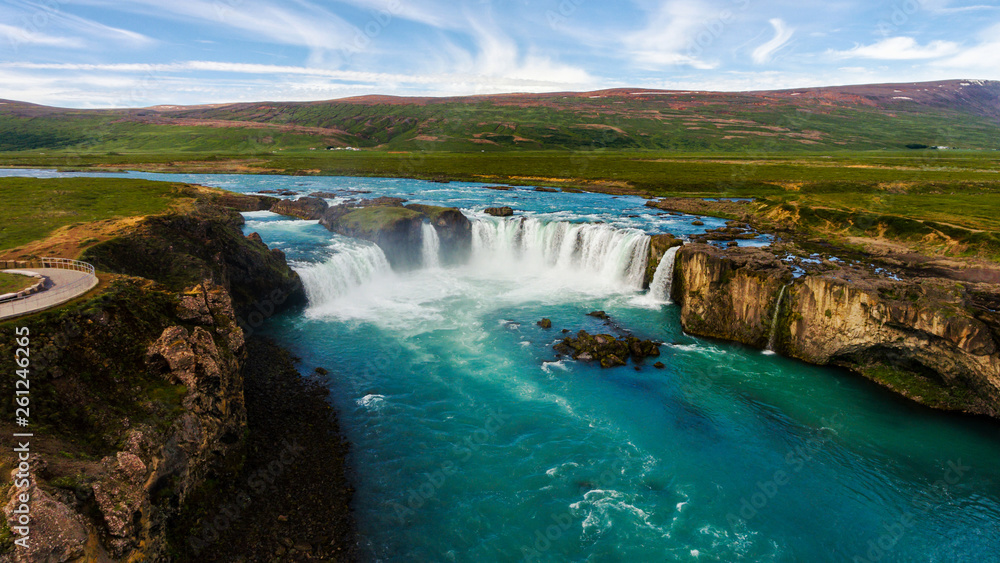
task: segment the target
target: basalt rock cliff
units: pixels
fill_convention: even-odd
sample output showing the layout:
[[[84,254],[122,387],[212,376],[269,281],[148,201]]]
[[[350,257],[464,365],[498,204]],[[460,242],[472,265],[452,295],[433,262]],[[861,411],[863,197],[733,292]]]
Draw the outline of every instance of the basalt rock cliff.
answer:
[[[719,249],[701,243],[683,247],[676,256],[673,299],[681,305],[681,320],[685,330],[693,334],[737,341],[760,348],[771,347],[778,353],[817,364],[843,366],[853,370],[905,396],[932,407],[1000,417],[1000,315],[996,312],[1000,286],[966,283],[938,278],[893,279],[857,268],[829,266],[793,278],[792,270],[766,250],[746,248]]]
[[[203,491],[207,483],[239,470],[245,456],[247,420],[242,369],[246,357],[245,340],[266,316],[305,300],[301,283],[279,251],[270,250],[255,236],[242,236],[240,214],[202,200],[188,212],[149,217],[125,234],[91,248],[83,258],[96,264],[106,282],[97,296],[23,320],[0,324],[0,354],[12,358],[13,326],[29,326],[32,337],[32,406],[40,425],[32,442],[32,535],[29,549],[15,548],[10,544],[19,490],[8,486],[0,491],[6,542],[0,546],[0,562],[110,561],[169,561],[173,556],[167,529],[195,491]],[[7,455],[0,457],[0,471],[10,474],[14,460]],[[10,404],[0,407],[5,420],[13,420]],[[2,391],[12,396],[11,382],[5,378]],[[241,204],[250,209],[262,203],[247,200]]]

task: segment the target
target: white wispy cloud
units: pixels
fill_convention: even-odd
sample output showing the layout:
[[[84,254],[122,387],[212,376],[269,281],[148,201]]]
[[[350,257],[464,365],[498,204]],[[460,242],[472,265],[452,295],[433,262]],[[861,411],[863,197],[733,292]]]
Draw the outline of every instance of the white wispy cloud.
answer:
[[[691,2],[674,0],[662,4],[651,13],[647,27],[623,37],[622,42],[636,64],[649,68],[654,68],[672,65],[685,65],[700,69],[711,69],[718,65],[703,60],[700,55],[705,46],[696,41],[696,34],[705,29],[708,21],[715,15],[702,4]]]
[[[593,83],[593,78],[583,69],[556,62],[547,57],[522,48],[490,20],[469,16],[467,21],[470,29],[470,37],[474,39],[478,50],[470,67],[467,62],[463,65],[455,67],[464,71],[487,77],[519,80],[540,83],[575,85]]]
[[[764,64],[770,62],[774,54],[789,42],[794,33],[794,28],[789,28],[781,18],[775,18],[768,21],[774,29],[775,36],[765,43],[759,46],[752,52],[751,57],[755,64]]]
[[[87,106],[137,106],[164,103],[207,103],[260,99],[287,100],[305,100],[372,93],[441,95],[484,94],[518,91],[537,92],[571,89],[579,84],[562,80],[589,80],[589,76],[560,68],[543,59],[528,57],[513,66],[492,69],[491,74],[469,71],[406,74],[213,61],[190,61],[162,64],[115,63],[107,64],[0,62],[0,68],[5,76],[23,76],[26,84],[46,84],[46,93],[31,100],[43,103],[59,103],[68,100],[87,100]],[[9,88],[0,87],[0,98],[25,99]],[[197,78],[206,74],[214,77],[209,82]],[[201,98],[188,98],[191,93],[200,94]]]
[[[72,14],[63,9],[61,4],[57,2],[42,4],[20,1],[12,1],[0,7],[0,21],[10,22],[0,24],[0,37],[6,38],[11,47],[16,48],[25,45],[71,49],[98,48],[102,46],[145,46],[155,43],[150,37],[133,31],[112,26]]]
[[[342,49],[362,31],[324,8],[301,0],[293,2],[279,2],[268,0],[168,0],[133,0],[126,2],[103,0],[76,0],[76,3],[134,13],[144,16],[161,18],[170,17],[222,29],[236,30],[250,38],[281,44],[328,50]]]
[[[370,19],[384,25],[391,24],[392,18],[400,18],[441,29],[461,29],[464,22],[461,10],[456,10],[453,3],[430,0],[337,0],[338,2],[363,9],[368,12]]]
[[[22,45],[36,45],[56,47],[79,48],[83,46],[84,42],[79,38],[55,36],[37,31],[31,30],[25,27],[13,26],[0,23],[0,37],[4,38],[9,46],[15,49]]]
[[[934,59],[957,54],[960,50],[959,44],[951,41],[935,40],[921,46],[913,37],[891,37],[870,45],[858,45],[851,49],[842,51],[828,51],[827,54],[839,58],[859,58],[889,60],[905,60]]]

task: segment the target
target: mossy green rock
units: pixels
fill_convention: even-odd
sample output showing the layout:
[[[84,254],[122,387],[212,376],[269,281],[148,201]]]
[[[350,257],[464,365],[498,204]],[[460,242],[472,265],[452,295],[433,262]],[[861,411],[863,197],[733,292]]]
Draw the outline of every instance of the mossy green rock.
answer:
[[[344,210],[331,208],[323,222],[329,229],[340,234],[373,242],[381,248],[390,264],[395,270],[410,270],[422,266],[423,223],[428,222],[435,227],[439,239],[441,263],[446,265],[466,262],[471,252],[471,224],[459,209],[416,204],[406,206],[387,204]],[[332,211],[336,211],[338,216],[332,216]]]
[[[381,248],[390,264],[395,270],[408,270],[418,268],[421,264],[422,233],[421,226],[426,216],[419,211],[394,206],[373,206],[350,211],[333,222],[330,227],[332,231],[343,235],[370,241],[376,244]]]
[[[423,213],[435,228],[440,240],[440,256],[442,265],[459,264],[467,262],[471,254],[472,234],[472,225],[466,216],[457,208],[434,206],[418,204],[412,204],[404,207]]]

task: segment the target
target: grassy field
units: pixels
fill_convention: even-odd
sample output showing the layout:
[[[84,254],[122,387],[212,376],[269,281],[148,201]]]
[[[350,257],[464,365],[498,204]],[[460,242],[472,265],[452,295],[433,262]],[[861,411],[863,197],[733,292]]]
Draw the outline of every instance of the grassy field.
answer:
[[[922,150],[816,153],[678,153],[666,151],[551,151],[470,153],[302,150],[273,154],[231,152],[190,154],[175,152],[102,154],[60,151],[0,153],[0,165],[18,167],[51,167],[84,170],[117,170],[136,169],[164,172],[215,172],[399,177],[561,187],[656,196],[716,197],[753,197],[762,203],[762,212],[771,216],[788,212],[796,218],[795,227],[815,235],[889,237],[937,254],[975,255],[996,260],[1000,255],[1000,154],[993,151]],[[35,197],[35,201],[53,201],[36,209],[17,204],[4,213],[45,219],[21,228],[49,232],[55,226],[86,220],[76,194],[60,201]],[[144,197],[136,201],[140,209],[105,209],[103,213],[140,214],[154,201]],[[93,206],[110,192],[87,189]],[[134,199],[129,191],[113,203],[126,206]],[[6,247],[16,245],[2,230]],[[37,234],[25,233],[18,241]]]
[[[48,236],[61,227],[118,218],[149,215],[163,212],[190,195],[178,184],[150,181],[95,178],[39,179],[27,178],[0,178],[0,195],[5,203],[0,208],[0,251],[16,247]]]
[[[28,276],[0,272],[0,294],[13,293],[29,287],[35,283],[36,279]]]
[[[677,153],[665,151],[545,151],[502,153],[287,151],[283,154],[227,152],[190,154],[174,152],[105,154],[70,151],[16,152],[0,153],[0,166],[99,169],[142,169],[156,171],[238,171],[262,173],[402,177],[512,183],[516,184],[587,187],[601,184],[628,187],[654,195],[709,194],[744,196],[783,192],[803,185],[814,191],[836,192],[880,189],[879,185],[900,184],[945,189],[955,184],[980,184],[987,187],[1000,181],[1000,153],[992,151],[923,151],[850,152],[799,154],[745,152],[723,153]]]

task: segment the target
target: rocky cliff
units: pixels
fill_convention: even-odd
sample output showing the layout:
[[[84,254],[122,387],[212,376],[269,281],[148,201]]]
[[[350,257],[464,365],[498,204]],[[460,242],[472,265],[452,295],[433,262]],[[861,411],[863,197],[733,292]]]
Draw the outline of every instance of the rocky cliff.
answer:
[[[956,282],[938,278],[904,280],[875,275],[862,269],[829,265],[793,278],[791,269],[765,250],[745,248],[722,249],[700,244],[686,246],[677,253],[673,299],[681,305],[681,324],[692,334],[733,340],[761,348],[770,346],[779,353],[814,363],[845,366],[907,397],[930,406],[1000,417],[1000,318],[994,306],[1000,287]]]
[[[0,324],[0,350],[7,358],[14,326],[29,326],[32,336],[32,406],[40,425],[33,442],[32,483],[33,536],[30,549],[12,549],[10,532],[16,506],[13,487],[3,488],[5,522],[0,528],[0,561],[34,562],[100,560],[143,561],[170,560],[172,551],[166,533],[171,521],[206,484],[240,469],[245,455],[247,420],[242,370],[245,359],[245,338],[265,317],[304,300],[301,283],[279,252],[270,250],[256,237],[242,236],[240,215],[202,200],[187,212],[147,218],[125,234],[90,249],[84,258],[98,265],[106,285],[97,297],[22,320]],[[0,461],[4,475],[11,471],[13,460],[5,455]],[[5,420],[13,420],[9,405],[2,406]],[[12,383],[4,380],[4,393]]]

